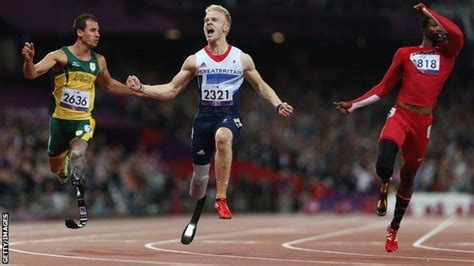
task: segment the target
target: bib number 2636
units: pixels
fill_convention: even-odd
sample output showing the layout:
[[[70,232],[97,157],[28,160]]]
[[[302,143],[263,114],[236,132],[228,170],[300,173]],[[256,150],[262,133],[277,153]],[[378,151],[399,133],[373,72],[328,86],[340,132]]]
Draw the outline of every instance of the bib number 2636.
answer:
[[[90,99],[90,94],[89,92],[77,90],[69,88],[63,88],[60,100],[60,105],[63,107],[74,110],[79,111],[84,111],[84,112],[88,110]]]

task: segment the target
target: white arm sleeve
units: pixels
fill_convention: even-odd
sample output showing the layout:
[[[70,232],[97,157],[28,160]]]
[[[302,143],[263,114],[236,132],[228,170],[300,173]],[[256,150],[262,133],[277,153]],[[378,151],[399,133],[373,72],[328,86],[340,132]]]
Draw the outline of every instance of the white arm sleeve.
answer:
[[[362,107],[369,105],[380,100],[381,98],[378,96],[374,94],[367,98],[361,101],[353,103],[351,107],[347,110],[351,113],[355,110]]]

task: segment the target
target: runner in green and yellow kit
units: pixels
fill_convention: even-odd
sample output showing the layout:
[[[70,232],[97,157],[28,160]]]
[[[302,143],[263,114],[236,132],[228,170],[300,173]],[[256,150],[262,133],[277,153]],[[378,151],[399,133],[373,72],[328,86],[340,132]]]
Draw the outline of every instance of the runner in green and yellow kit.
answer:
[[[49,53],[39,62],[34,65],[33,60],[35,53],[34,44],[26,42],[22,50],[24,59],[23,72],[26,79],[33,79],[46,73],[51,69],[55,72],[54,85],[54,90],[52,94],[49,111],[50,116],[48,149],[49,165],[51,172],[55,173],[62,184],[66,183],[70,177],[74,187],[83,186],[86,163],[85,155],[88,147],[88,143],[93,135],[95,127],[95,121],[93,117],[95,94],[95,81],[99,83],[100,87],[113,94],[137,94],[128,89],[126,85],[112,78],[109,74],[104,56],[92,51],[98,44],[100,38],[98,20],[93,14],[82,14],[74,20],[73,29],[78,38],[72,46],[67,46]]]

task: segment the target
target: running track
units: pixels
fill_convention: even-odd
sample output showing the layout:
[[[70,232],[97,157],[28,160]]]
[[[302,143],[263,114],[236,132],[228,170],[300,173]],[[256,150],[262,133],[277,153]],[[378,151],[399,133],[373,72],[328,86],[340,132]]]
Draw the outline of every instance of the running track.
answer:
[[[63,220],[28,223],[10,222],[10,265],[200,265],[380,265],[474,265],[474,217],[405,217],[399,235],[399,251],[393,254],[385,253],[384,246],[385,228],[389,221],[388,217],[380,218],[375,215],[264,215],[236,214],[232,220],[219,220],[214,214],[201,217],[196,237],[189,246],[181,245],[179,238],[190,217],[182,216],[161,217],[142,219],[118,219],[98,220],[92,218],[84,229],[73,230],[65,228]]]

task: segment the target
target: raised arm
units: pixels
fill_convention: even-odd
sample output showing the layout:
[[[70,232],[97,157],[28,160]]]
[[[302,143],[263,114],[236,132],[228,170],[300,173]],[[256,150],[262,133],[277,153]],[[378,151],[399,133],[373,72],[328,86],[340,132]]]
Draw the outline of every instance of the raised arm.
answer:
[[[391,65],[384,76],[381,82],[368,91],[363,95],[356,99],[351,101],[347,101],[335,102],[336,108],[338,110],[343,114],[346,115],[352,112],[357,109],[371,104],[378,101],[382,98],[389,94],[391,90],[395,87],[401,78],[403,70],[401,53],[399,49],[395,54],[392,61]]]
[[[447,38],[443,45],[444,52],[449,56],[457,56],[461,49],[464,43],[463,34],[460,28],[454,23],[447,18],[439,14],[425,6],[425,5],[421,3],[413,7],[425,15],[431,18],[439,24],[443,29],[447,35]]]
[[[22,54],[24,58],[23,73],[26,79],[33,79],[46,73],[58,63],[65,64],[67,58],[64,52],[60,50],[58,50],[48,53],[41,61],[36,64],[33,63],[35,53],[34,44],[26,42],[22,50]]]
[[[257,92],[260,96],[271,104],[272,104],[279,114],[285,117],[289,116],[293,111],[293,107],[286,102],[282,102],[278,96],[272,88],[264,81],[259,73],[256,69],[255,65],[252,58],[249,55],[242,52],[241,56],[241,60],[245,78]]]
[[[100,71],[98,77],[97,76],[97,81],[102,88],[108,92],[113,94],[124,95],[136,95],[140,96],[141,94],[128,89],[128,87],[124,84],[116,80],[111,77],[107,67],[107,65],[105,57],[99,54],[96,54],[97,56],[98,61],[100,69]]]
[[[171,100],[177,96],[189,83],[193,79],[196,69],[196,60],[195,55],[191,55],[186,59],[181,68],[178,74],[172,79],[170,83],[158,85],[143,85],[137,77],[132,75],[127,78],[127,85],[129,89],[135,91],[143,93],[145,96],[153,98],[158,100],[165,101]]]

